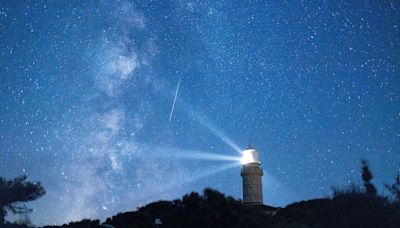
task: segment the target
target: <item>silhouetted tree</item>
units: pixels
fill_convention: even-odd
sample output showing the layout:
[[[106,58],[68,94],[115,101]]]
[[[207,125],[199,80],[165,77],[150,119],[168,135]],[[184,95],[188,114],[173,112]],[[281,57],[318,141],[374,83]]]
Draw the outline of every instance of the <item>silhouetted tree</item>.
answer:
[[[362,160],[361,176],[364,183],[365,191],[358,186],[353,184],[343,188],[333,187],[333,198],[315,199],[293,203],[277,211],[277,214],[273,217],[279,227],[322,227],[326,228],[347,227],[383,227],[387,228],[391,227],[396,228],[400,227],[400,212],[399,207],[392,203],[385,197],[378,195],[375,186],[370,182],[373,176],[365,160]],[[396,183],[390,188],[399,190],[400,184],[400,178],[396,178]]]
[[[374,195],[378,194],[377,193],[377,190],[375,186],[370,182],[373,178],[372,172],[371,172],[369,168],[366,160],[361,160],[362,166],[362,174],[361,172],[362,180],[363,180],[365,189],[367,194]]]
[[[390,192],[397,203],[400,203],[400,173],[395,177],[395,181],[392,185],[386,184],[385,185],[385,186],[389,191]]]
[[[26,181],[27,177],[28,176],[24,175],[11,180],[10,180],[0,177],[0,224],[4,224],[5,220],[4,220],[7,213],[9,211],[15,214],[28,213],[32,211],[31,209],[26,207],[25,202],[31,201],[36,199],[44,195],[45,191],[39,182],[30,182]]]

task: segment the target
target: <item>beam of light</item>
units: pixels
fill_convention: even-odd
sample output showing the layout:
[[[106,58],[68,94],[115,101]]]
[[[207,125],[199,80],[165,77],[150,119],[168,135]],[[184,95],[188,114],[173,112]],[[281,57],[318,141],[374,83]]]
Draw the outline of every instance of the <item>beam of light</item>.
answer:
[[[174,181],[170,181],[169,184],[165,184],[157,188],[150,189],[147,191],[146,197],[150,197],[158,195],[161,193],[171,189],[176,189],[185,185],[203,178],[217,174],[233,168],[239,168],[241,165],[240,161],[241,157],[237,156],[217,154],[209,152],[192,150],[188,150],[176,148],[169,148],[167,147],[143,145],[143,148],[145,148],[145,153],[152,157],[152,159],[164,159],[165,161],[177,159],[188,160],[199,160],[222,161],[226,161],[220,165],[219,165],[208,168],[202,169],[184,169],[188,171],[180,173],[180,178],[175,178]]]
[[[173,115],[174,110],[177,97],[181,81],[181,77],[178,82],[177,87],[176,89],[174,98],[171,110],[169,117],[169,121],[170,123]]]
[[[222,161],[233,161],[240,162],[241,157],[237,156],[224,155],[220,154],[213,153],[200,151],[185,150],[179,149],[165,149],[159,148],[161,149],[158,149],[163,151],[163,153],[159,153],[158,152],[157,157],[166,158],[172,158],[180,160],[201,160]]]
[[[188,112],[190,116],[204,127],[211,131],[211,132],[229,146],[235,151],[239,154],[241,155],[241,151],[240,147],[229,138],[222,130],[217,127],[210,121],[208,121],[203,117],[192,109],[191,109],[189,105],[185,104],[184,106],[186,111]]]
[[[233,149],[238,153],[241,154],[241,150],[239,146],[235,143],[221,130],[211,123],[205,120],[199,120],[201,124],[206,127],[213,133],[217,136],[225,143]]]
[[[240,161],[240,157],[231,156],[215,154],[211,153],[197,153],[193,152],[195,153],[185,154],[180,154],[176,156],[174,156],[178,159],[200,160],[207,160],[226,161]]]
[[[209,169],[205,171],[203,170],[196,175],[195,175],[192,177],[185,180],[185,182],[190,182],[206,177],[222,172],[236,167],[240,167],[241,166],[239,162],[235,162],[233,163],[229,163],[225,165],[217,167],[218,168],[213,169]]]
[[[195,120],[199,123],[204,127],[209,130],[226,144],[234,150],[239,154],[241,154],[241,150],[239,146],[230,139],[224,132],[209,121],[208,121],[197,112],[187,103],[183,101],[182,100],[184,110],[188,113],[191,118]],[[177,85],[173,102],[171,109],[169,118],[169,122],[171,122],[175,107],[176,101],[180,86],[181,80],[181,78],[180,78]]]
[[[206,170],[202,169],[196,172],[195,173],[194,175],[190,176],[186,173],[184,178],[175,178],[176,181],[172,181],[167,184],[157,187],[158,188],[146,189],[145,198],[159,197],[160,194],[172,189],[178,189],[179,187],[186,186],[188,183],[196,181],[202,178],[203,178],[220,173],[227,170],[240,167],[240,163],[239,162],[235,162],[233,163],[229,162],[229,163],[222,166],[218,166],[213,168],[206,169]],[[207,186],[210,187],[212,186]]]
[[[240,167],[240,163],[239,162],[235,162],[233,163],[229,163],[222,166],[219,166],[214,168],[203,170],[197,172],[192,176],[188,176],[179,180],[179,183],[175,182],[171,182],[170,184],[165,185],[161,188],[158,190],[163,191],[182,185],[199,180],[199,179],[207,177],[230,169]]]

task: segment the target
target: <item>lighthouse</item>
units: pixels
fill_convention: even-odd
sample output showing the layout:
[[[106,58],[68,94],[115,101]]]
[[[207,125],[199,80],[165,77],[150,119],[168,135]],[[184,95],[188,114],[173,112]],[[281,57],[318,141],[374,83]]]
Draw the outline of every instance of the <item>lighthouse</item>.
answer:
[[[258,153],[255,148],[254,149],[250,144],[249,147],[242,152],[242,157],[241,161],[242,165],[241,174],[243,181],[243,203],[247,205],[263,205],[262,182],[263,171],[261,167],[261,164],[259,160]]]

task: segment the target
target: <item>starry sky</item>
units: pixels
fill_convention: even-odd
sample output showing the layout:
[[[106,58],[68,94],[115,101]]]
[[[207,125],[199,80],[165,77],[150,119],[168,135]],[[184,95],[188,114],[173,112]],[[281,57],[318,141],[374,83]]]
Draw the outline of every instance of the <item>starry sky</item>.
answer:
[[[30,216],[36,225],[63,223],[84,218],[104,219],[119,212],[132,210],[156,200],[177,198],[186,193],[211,187],[240,199],[242,194],[239,157],[250,141],[258,149],[264,172],[263,181],[264,203],[274,206],[283,206],[299,200],[328,196],[332,186],[345,186],[351,183],[359,183],[360,158],[367,158],[375,177],[373,182],[383,194],[383,183],[391,182],[400,167],[400,2],[375,0],[365,1],[135,1],[25,1],[3,0],[0,4],[0,175],[9,178],[24,174],[32,181],[40,181],[48,193],[41,199],[28,204],[35,210]]]

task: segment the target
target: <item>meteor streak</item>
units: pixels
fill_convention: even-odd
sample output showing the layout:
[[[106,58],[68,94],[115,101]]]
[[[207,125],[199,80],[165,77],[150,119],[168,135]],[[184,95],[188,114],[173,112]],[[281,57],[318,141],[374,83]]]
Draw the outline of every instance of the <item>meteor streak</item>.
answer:
[[[174,98],[170,114],[169,118],[169,122],[171,122],[172,116],[173,114],[176,101],[176,100],[178,93],[181,81],[181,78],[180,78],[176,89]]]

